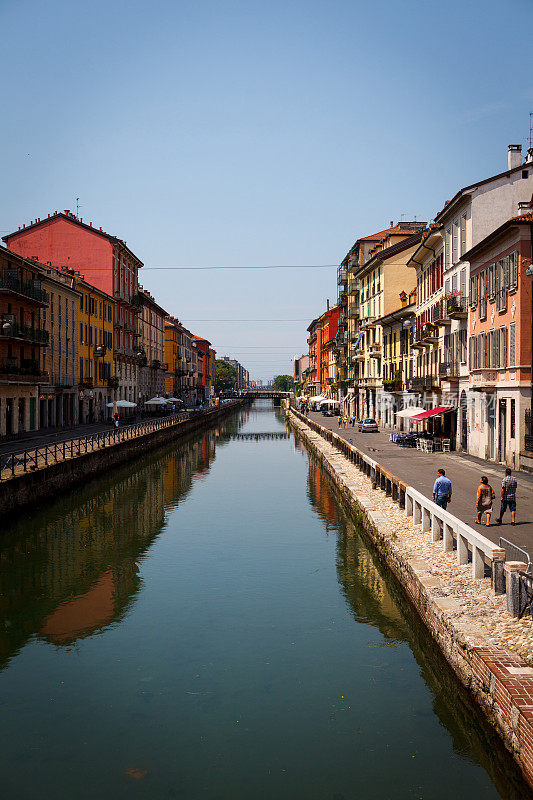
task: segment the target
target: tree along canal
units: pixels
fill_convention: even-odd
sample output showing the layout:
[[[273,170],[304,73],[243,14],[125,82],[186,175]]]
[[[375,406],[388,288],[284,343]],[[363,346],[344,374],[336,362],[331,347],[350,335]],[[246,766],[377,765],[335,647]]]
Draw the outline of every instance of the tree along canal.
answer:
[[[516,768],[492,730],[481,718],[403,596],[359,534],[318,465],[294,438],[234,436],[243,433],[285,432],[284,420],[267,401],[261,401],[210,430],[115,471],[49,506],[5,525],[0,546],[2,633],[0,644],[0,693],[2,798],[166,798],[327,800],[477,797],[516,799],[529,796]]]

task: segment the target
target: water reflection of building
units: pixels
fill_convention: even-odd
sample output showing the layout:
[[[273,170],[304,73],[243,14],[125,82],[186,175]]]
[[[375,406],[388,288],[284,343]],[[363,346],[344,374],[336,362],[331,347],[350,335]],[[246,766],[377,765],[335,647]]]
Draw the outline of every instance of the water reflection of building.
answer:
[[[505,749],[498,735],[482,715],[466,689],[461,685],[420,618],[396,581],[387,574],[389,568],[381,566],[378,556],[364,542],[356,525],[337,500],[333,486],[316,461],[309,457],[308,494],[311,502],[326,524],[337,528],[337,572],[339,584],[350,610],[357,621],[376,627],[384,637],[384,645],[407,644],[420,668],[420,673],[432,696],[433,710],[451,737],[454,750],[465,758],[479,764],[487,771],[500,794],[512,800],[522,800],[532,796],[520,777],[510,755]]]
[[[17,522],[3,536],[0,552],[0,611],[3,621],[3,631],[0,640],[0,668],[4,667],[32,635],[58,645],[65,645],[100,631],[123,618],[141,586],[138,562],[163,529],[167,508],[176,504],[189,490],[196,477],[206,472],[215,454],[215,438],[212,431],[199,438],[188,441],[105,477],[97,483],[79,490],[58,504]]]

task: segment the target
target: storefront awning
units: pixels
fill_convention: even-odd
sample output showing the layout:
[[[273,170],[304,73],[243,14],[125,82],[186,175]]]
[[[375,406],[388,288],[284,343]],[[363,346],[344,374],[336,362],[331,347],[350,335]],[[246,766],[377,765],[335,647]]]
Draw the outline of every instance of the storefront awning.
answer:
[[[424,410],[422,407],[414,406],[412,407],[408,407],[401,410],[396,413],[396,416],[402,418],[411,418],[424,412]]]
[[[411,421],[420,422],[428,418],[445,413],[446,412],[454,410],[454,407],[440,406],[424,412],[411,417]]]

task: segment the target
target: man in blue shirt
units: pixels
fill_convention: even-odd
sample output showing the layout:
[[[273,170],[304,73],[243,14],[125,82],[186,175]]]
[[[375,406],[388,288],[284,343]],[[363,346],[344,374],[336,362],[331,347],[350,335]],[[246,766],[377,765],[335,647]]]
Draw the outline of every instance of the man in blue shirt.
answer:
[[[439,469],[437,478],[435,481],[433,489],[433,501],[438,505],[444,509],[446,509],[448,503],[451,499],[452,495],[452,485],[450,480],[445,475],[445,469]]]

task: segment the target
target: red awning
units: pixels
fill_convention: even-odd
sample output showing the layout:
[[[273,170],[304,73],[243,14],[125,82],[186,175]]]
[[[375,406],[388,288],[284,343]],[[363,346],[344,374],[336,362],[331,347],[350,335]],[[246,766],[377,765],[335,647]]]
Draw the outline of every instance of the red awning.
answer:
[[[411,417],[409,421],[420,422],[428,418],[450,411],[454,410],[454,407],[439,406]]]

